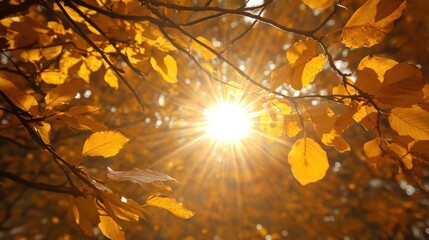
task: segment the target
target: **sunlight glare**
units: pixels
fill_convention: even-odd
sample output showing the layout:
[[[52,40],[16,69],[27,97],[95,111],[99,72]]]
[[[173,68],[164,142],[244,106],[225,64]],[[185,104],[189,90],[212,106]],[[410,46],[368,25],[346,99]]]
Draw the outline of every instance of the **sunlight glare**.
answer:
[[[207,111],[206,115],[207,121],[207,131],[211,137],[217,140],[227,142],[234,142],[238,141],[244,137],[250,132],[251,122],[249,114],[245,111],[244,107],[237,104],[223,102],[218,104],[211,109]]]

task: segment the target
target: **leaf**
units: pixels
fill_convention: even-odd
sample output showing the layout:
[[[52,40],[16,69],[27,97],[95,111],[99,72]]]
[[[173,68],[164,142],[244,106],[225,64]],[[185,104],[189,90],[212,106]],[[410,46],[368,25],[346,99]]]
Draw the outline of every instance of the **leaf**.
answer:
[[[79,90],[80,90],[84,87],[85,83],[82,79],[74,79],[73,81],[67,82],[56,87],[48,91],[45,97],[45,102],[47,106],[51,106],[52,107],[60,105],[67,104],[73,100]]]
[[[271,104],[273,105],[277,112],[279,112],[283,115],[286,115],[291,113],[292,109],[288,101],[289,100],[281,99],[273,99],[275,100],[271,100],[270,103]]]
[[[95,201],[93,197],[86,197],[88,198],[80,197],[76,197],[78,198],[71,197],[71,203],[70,212],[74,221],[76,222],[85,234],[92,237],[93,235],[93,225],[100,221],[97,211],[95,207],[94,202]]]
[[[378,106],[382,108],[399,107],[411,107],[411,105],[418,103],[423,100],[423,93],[422,88],[424,87],[424,83],[423,79],[422,72],[414,66],[409,64],[402,63],[394,66],[390,69],[386,71],[384,76],[384,80],[379,91],[375,95],[375,100]]]
[[[345,87],[343,83],[340,83],[340,84],[333,88],[332,90],[332,94],[335,95],[354,95],[358,94],[357,90],[354,88],[348,85]],[[352,100],[348,98],[344,98],[343,101],[344,103],[350,105]],[[352,83],[351,79],[347,78],[347,82],[350,83]]]
[[[106,211],[108,215],[117,218],[127,221],[138,221],[140,217],[144,218],[143,211],[143,207],[131,199],[128,199],[110,191],[101,191],[101,198],[103,207],[103,211]]]
[[[412,156],[413,155],[409,154],[408,149],[396,143],[393,143],[388,145],[390,151],[392,151],[404,164],[407,169],[412,169],[413,165],[412,160]]]
[[[355,48],[366,47],[370,47],[382,41],[385,37],[392,29],[394,21],[398,19],[402,14],[406,7],[406,0],[369,0],[364,4],[354,13],[345,26],[343,30],[342,42],[347,46]]]
[[[191,51],[196,50],[197,50],[204,59],[209,60],[213,59],[216,55],[209,50],[205,47],[201,45],[197,42],[196,41],[192,41],[190,48]],[[203,43],[212,49],[216,49],[215,48],[211,42],[205,38],[201,36],[200,36],[196,38],[198,39],[197,40]]]
[[[49,69],[44,71],[41,73],[41,79],[45,82],[49,84],[53,84],[57,85],[62,84],[64,83],[66,79],[66,75],[65,75],[61,72],[59,70],[53,69]]]
[[[187,219],[191,218],[194,214],[193,212],[183,207],[181,203],[179,203],[174,199],[170,197],[162,196],[153,196],[148,199],[147,200],[146,205],[149,206],[153,206],[157,207],[162,208],[169,211],[179,218]]]
[[[290,115],[285,115],[284,118],[284,132],[287,137],[295,137],[298,133],[302,131],[302,126],[298,115],[296,114],[292,114]]]
[[[23,110],[28,111],[33,107],[38,105],[38,104],[35,98],[31,95],[26,94],[18,88],[15,84],[10,81],[0,77],[0,91],[1,91],[18,107]]]
[[[89,55],[86,59],[85,62],[89,69],[93,72],[95,72],[99,70],[102,65],[103,62],[102,61],[100,58],[93,55]]]
[[[398,62],[392,59],[377,55],[373,55],[371,56],[367,56],[363,58],[360,62],[358,66],[358,70],[361,70],[365,68],[370,68],[372,69],[376,72],[377,78],[381,83],[384,81],[384,75],[386,71],[392,68],[396,65],[398,64]]]
[[[291,169],[294,176],[303,186],[309,183],[318,181],[324,177],[329,166],[328,159],[326,153],[322,148],[317,142],[310,138],[304,137],[305,138],[298,139],[293,145],[291,150],[288,155],[288,161],[291,166]]]
[[[153,57],[151,57],[150,62],[154,70],[158,72],[166,82],[172,83],[176,83],[177,81],[177,64],[174,58],[168,54],[163,58],[163,62],[159,62],[158,60]]]
[[[56,57],[62,52],[63,48],[63,46],[59,45],[58,46],[54,46],[46,48],[43,48],[41,51],[42,56],[48,61],[51,60]]]
[[[109,238],[113,240],[125,240],[125,234],[120,227],[115,221],[112,217],[104,215],[100,215],[100,222],[98,226],[104,235]]]
[[[414,105],[410,108],[394,108],[391,113],[389,117],[389,121],[391,128],[395,130],[400,136],[408,135],[417,140],[429,140],[429,112],[419,107],[419,106]]]
[[[165,189],[169,187],[163,187],[163,182],[168,181],[173,181],[178,182],[173,178],[166,174],[154,171],[148,169],[142,170],[135,168],[129,171],[115,171],[109,168],[107,175],[110,179],[117,181],[131,181],[129,182],[137,183],[147,190],[151,190],[151,187]]]
[[[30,124],[33,128],[34,130],[39,136],[43,141],[45,144],[50,145],[50,138],[51,126],[49,123],[43,122],[36,122]]]
[[[361,124],[366,130],[369,130],[374,129],[377,123],[377,117],[378,113],[376,109],[372,106],[364,105],[365,106],[360,106],[357,112],[353,115],[353,119],[357,122]]]
[[[382,152],[379,145],[380,145],[380,139],[378,138],[376,138],[366,142],[364,145],[364,151],[367,158],[375,158],[381,156]]]
[[[286,52],[286,56],[288,60],[289,64],[285,66],[278,69],[272,73],[271,78],[272,83],[270,88],[273,91],[279,86],[283,83],[290,84],[294,89],[299,90],[309,85],[314,79],[317,74],[322,70],[324,65],[326,61],[326,58],[324,54],[317,55],[317,42],[309,38],[308,38],[295,44],[290,48]]]
[[[259,129],[261,129],[264,133],[267,139],[268,144],[269,143],[273,143],[275,139],[280,138],[283,134],[283,125],[284,127],[283,117],[279,112],[275,112],[272,114],[266,110],[263,110],[258,120]]]
[[[334,0],[302,0],[303,2],[303,3],[312,8],[317,8],[324,9],[328,8],[332,6],[334,2]]]
[[[116,155],[129,140],[120,133],[113,131],[103,131],[94,133],[86,139],[82,152],[82,156],[94,156],[111,157]]]
[[[110,68],[106,70],[104,77],[105,82],[111,87],[115,89],[118,89],[119,85],[118,83],[118,79],[116,75],[112,70],[111,68]]]

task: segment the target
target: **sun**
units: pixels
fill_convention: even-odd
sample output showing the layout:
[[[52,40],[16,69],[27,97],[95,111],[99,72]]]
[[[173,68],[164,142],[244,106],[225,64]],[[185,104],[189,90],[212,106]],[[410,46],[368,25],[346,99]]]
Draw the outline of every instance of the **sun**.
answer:
[[[251,125],[251,117],[246,110],[245,107],[237,103],[225,102],[219,102],[214,106],[206,112],[206,130],[210,137],[216,140],[224,142],[238,142],[250,133]]]

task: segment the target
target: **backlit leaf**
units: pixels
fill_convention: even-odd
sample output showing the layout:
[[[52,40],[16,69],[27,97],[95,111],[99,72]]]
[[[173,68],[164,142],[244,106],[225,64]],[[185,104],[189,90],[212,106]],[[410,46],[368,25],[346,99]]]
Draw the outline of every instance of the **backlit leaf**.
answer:
[[[109,238],[113,240],[125,240],[125,234],[120,227],[115,221],[112,217],[104,215],[100,215],[100,222],[98,226],[104,235]]]
[[[110,68],[106,70],[104,77],[105,82],[111,87],[115,89],[118,89],[119,85],[118,84],[118,79],[117,77],[111,68]]]
[[[82,197],[78,197],[76,198],[71,198],[71,202],[72,204],[70,210],[73,219],[79,226],[85,234],[89,236],[93,236],[93,224],[96,224],[99,220],[98,214],[94,204],[94,197],[88,197],[86,198]]]
[[[47,60],[50,60],[58,56],[62,51],[63,47],[60,45],[56,46],[54,46],[46,48],[43,48],[41,51],[42,56]]]
[[[174,58],[168,54],[163,58],[163,62],[161,62],[153,57],[149,60],[154,70],[158,72],[162,77],[164,80],[170,83],[176,83],[177,81],[177,64]]]
[[[46,105],[51,106],[51,107],[69,103],[73,100],[79,90],[81,90],[84,86],[85,82],[81,79],[74,79],[73,81],[67,82],[56,87],[47,92],[46,96],[45,97],[45,101]]]
[[[111,157],[117,154],[122,148],[129,140],[120,133],[113,131],[103,131],[94,133],[86,139],[82,153],[82,156],[94,156]]]
[[[93,72],[99,70],[102,65],[103,62],[102,62],[101,58],[97,57],[93,55],[89,55],[86,59],[85,62],[89,69]]]
[[[312,39],[308,38],[295,44],[286,51],[286,58],[288,59],[289,65],[284,66],[274,71],[271,76],[271,90],[273,91],[279,86],[283,83],[290,84],[294,89],[299,90],[309,85],[314,79],[317,74],[322,70],[327,58],[322,54],[317,54],[317,42]]]
[[[46,70],[41,73],[41,79],[45,82],[49,84],[53,84],[57,85],[62,84],[64,83],[66,79],[66,75],[65,75],[61,72],[59,70],[53,69],[48,69],[50,70]]]
[[[304,4],[305,4],[312,8],[317,8],[324,9],[328,8],[333,5],[334,1],[335,0],[302,0]]]
[[[37,106],[38,104],[35,98],[31,95],[26,94],[21,90],[13,83],[12,82],[1,77],[0,78],[0,89],[15,105],[23,110],[29,111],[31,107]]]
[[[291,169],[294,176],[302,185],[305,185],[312,182],[317,182],[325,176],[326,172],[329,167],[328,159],[326,153],[318,143],[312,139],[307,137],[299,139],[294,143],[290,152],[288,156],[288,161],[291,166]]]
[[[50,140],[51,126],[49,123],[43,122],[37,122],[29,124],[33,127],[33,128],[36,133],[37,133],[44,143],[50,145]]]
[[[193,212],[183,207],[181,203],[177,202],[174,198],[163,196],[153,196],[148,199],[147,200],[146,205],[149,206],[153,206],[157,207],[162,208],[169,211],[179,218],[187,219],[191,218],[194,214]]]
[[[102,191],[101,196],[103,207],[102,209],[108,213],[111,216],[127,221],[138,221],[140,217],[144,218],[143,211],[143,206],[139,204],[131,199],[128,199],[110,191]],[[105,186],[100,184],[98,185]]]
[[[409,64],[402,63],[394,66],[391,69],[387,70],[384,76],[384,81],[382,82],[381,89],[376,93],[375,98],[377,105],[382,108],[395,107],[409,107],[413,104],[415,104],[423,100],[423,93],[422,89],[424,85],[423,77],[421,71],[414,66]]]
[[[359,8],[348,21],[343,30],[342,42],[347,46],[355,48],[366,47],[370,47],[382,41],[393,27],[393,22],[401,16],[406,7],[406,0],[369,0]]]
[[[197,42],[196,41],[192,41],[190,49],[193,50],[197,50],[204,59],[209,60],[210,60],[216,56],[215,54],[210,51],[205,47],[201,45]],[[200,35],[197,39],[212,49],[216,49],[215,48],[211,42],[205,38],[201,36]]]
[[[389,121],[391,128],[395,130],[400,136],[408,135],[412,137],[416,140],[429,140],[429,112],[419,107],[419,106],[414,105],[410,108],[394,108],[391,113],[389,117]]]
[[[360,106],[357,112],[353,115],[353,119],[357,122],[361,124],[365,129],[370,130],[374,128],[376,126],[377,122],[377,117],[378,113],[376,109],[372,106],[364,105],[365,106]]]

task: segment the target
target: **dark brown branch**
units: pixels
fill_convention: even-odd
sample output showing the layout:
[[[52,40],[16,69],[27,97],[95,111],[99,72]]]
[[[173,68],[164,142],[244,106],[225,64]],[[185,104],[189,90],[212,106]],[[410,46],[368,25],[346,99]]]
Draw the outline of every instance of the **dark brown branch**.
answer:
[[[6,178],[18,183],[19,183],[28,187],[34,188],[40,190],[59,193],[70,194],[76,196],[83,196],[83,194],[79,191],[77,189],[65,187],[63,186],[52,185],[44,183],[35,182],[29,181],[13,174],[11,173],[0,170],[0,177]]]

